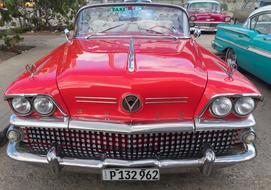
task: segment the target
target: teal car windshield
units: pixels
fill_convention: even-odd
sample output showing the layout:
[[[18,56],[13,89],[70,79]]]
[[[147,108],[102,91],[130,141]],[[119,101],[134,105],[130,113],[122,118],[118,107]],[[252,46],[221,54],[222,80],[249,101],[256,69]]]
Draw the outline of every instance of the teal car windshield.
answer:
[[[133,5],[129,4],[127,5],[123,4],[119,5],[109,4],[111,5],[92,6],[85,8],[81,10],[78,16],[76,26],[76,35],[80,37],[81,36],[96,35],[100,34],[105,35],[131,34],[136,35],[146,34],[151,35],[172,35],[180,37],[185,36],[185,37],[189,36],[189,26],[188,17],[185,11],[178,7],[172,6],[167,6],[159,5],[161,6],[149,5],[141,5],[137,4]]]
[[[221,11],[220,4],[213,2],[194,2],[196,3],[191,3],[189,6],[188,10],[191,12],[210,12],[219,13]]]

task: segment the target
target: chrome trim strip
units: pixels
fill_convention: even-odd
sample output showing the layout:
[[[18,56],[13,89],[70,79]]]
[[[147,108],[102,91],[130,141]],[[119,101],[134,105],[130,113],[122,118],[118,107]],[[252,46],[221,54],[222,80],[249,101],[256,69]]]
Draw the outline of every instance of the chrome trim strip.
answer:
[[[219,42],[215,42],[213,39],[212,44],[214,46],[219,46],[217,47],[223,48],[223,46],[218,43]]]
[[[83,96],[76,96],[75,99],[76,97],[76,102],[81,103],[91,103],[106,104],[117,104],[117,98],[109,97],[99,97]]]
[[[189,98],[187,97],[155,97],[151,98],[145,98],[145,104],[168,104],[183,103],[187,103]]]
[[[49,118],[43,118],[37,119],[23,118],[17,117],[15,114],[10,116],[10,124],[16,126],[33,127],[48,128],[52,127],[53,128],[68,128],[69,123],[69,119],[66,117],[62,118],[64,119],[59,119],[53,118],[55,119]]]
[[[135,70],[135,61],[134,46],[134,41],[132,37],[130,40],[129,58],[128,61],[128,71],[130,72],[134,72]]]
[[[216,39],[223,41],[239,48],[250,51],[251,52],[255,53],[259,55],[261,55],[268,58],[271,58],[271,52],[266,51],[255,47],[250,47],[252,46],[247,47],[240,45],[228,40],[226,40],[220,37],[216,37]]]
[[[67,166],[82,167],[92,169],[102,169],[108,167],[151,167],[149,166],[157,167],[161,169],[166,168],[189,167],[199,167],[204,166],[205,160],[206,162],[206,157],[195,159],[170,160],[158,160],[152,159],[135,161],[119,160],[112,159],[98,160],[89,160],[70,158],[63,158],[57,157],[60,166]],[[216,157],[213,163],[214,166],[223,167],[233,165],[239,163],[248,161],[256,157],[256,147],[252,144],[248,144],[250,145],[246,145],[246,151],[238,154],[226,156]],[[12,143],[10,142],[7,147],[7,155],[14,160],[32,163],[48,164],[48,160],[47,160],[46,156],[38,155],[20,151],[17,147],[17,143]]]
[[[171,104],[182,103],[186,103],[189,101],[157,101],[155,102],[145,102],[145,104]]]
[[[117,104],[117,102],[103,101],[99,101],[85,100],[76,100],[76,102],[81,103],[92,103],[107,104]]]
[[[215,27],[205,27],[199,26],[199,28],[201,31],[212,32],[216,32],[217,30],[217,28]],[[191,30],[189,31],[193,31],[192,32],[196,30],[197,29],[193,27],[189,29]]]
[[[195,121],[196,131],[215,130],[234,129],[239,128],[237,129],[250,128],[255,127],[256,123],[254,116],[251,114],[249,117],[243,120],[231,121],[230,122],[228,121],[223,120],[211,121],[201,120],[203,121],[196,119]]]
[[[191,131],[214,130],[234,129],[235,128],[249,128],[254,127],[256,123],[254,118],[252,114],[249,117],[242,120],[234,121],[225,121],[221,120],[217,121],[201,121],[200,119],[196,119],[195,122],[191,121],[170,123],[146,124],[129,125],[129,124],[114,123],[94,121],[70,120],[69,118],[57,119],[44,118],[40,119],[33,119],[17,117],[15,114],[10,117],[10,124],[15,126],[36,127],[48,128],[52,127],[57,128],[65,128],[81,130],[87,130],[107,132],[128,133],[141,133],[164,132],[174,132]]]
[[[243,32],[238,31],[227,28],[226,28],[222,26],[218,26],[218,28],[219,28],[232,32],[244,35],[244,36],[249,37],[249,35]]]
[[[216,37],[216,39],[223,41],[232,45],[240,48],[246,50],[248,50],[248,48],[244,46],[239,45],[231,41],[227,40],[224,39],[220,37]]]
[[[144,38],[153,39],[161,39],[159,40],[163,39],[167,40],[168,39],[172,39],[172,36],[164,36],[158,35],[160,36],[154,35],[149,35],[143,34],[145,35],[141,34],[143,35],[139,34],[141,35],[101,35],[103,36],[96,35],[91,38],[92,39],[100,39],[109,38],[114,39],[123,38],[121,39],[125,38],[142,39],[146,39]],[[190,39],[191,37],[180,36],[180,37],[175,36],[174,38],[177,37],[175,38],[182,39]],[[75,39],[86,39],[83,37],[75,37]]]
[[[120,124],[116,123],[96,122],[82,121],[74,120],[70,120],[69,127],[69,129],[89,130],[96,131],[108,132],[129,133],[129,134],[136,133],[142,133],[163,132],[174,132],[189,131],[193,131],[194,129],[194,123],[191,121],[175,123],[169,123],[149,124],[140,124],[136,125]]]
[[[169,100],[184,99],[188,99],[188,97],[156,97],[154,98],[145,98],[145,100]]]
[[[257,54],[271,59],[271,52],[266,51],[255,47],[249,47],[248,50]]]
[[[193,21],[193,24],[224,24],[227,22],[218,22],[212,21],[208,22],[200,21]]]
[[[117,100],[117,98],[109,97],[98,97],[84,96],[77,96],[74,98],[79,99],[89,99],[104,100]]]

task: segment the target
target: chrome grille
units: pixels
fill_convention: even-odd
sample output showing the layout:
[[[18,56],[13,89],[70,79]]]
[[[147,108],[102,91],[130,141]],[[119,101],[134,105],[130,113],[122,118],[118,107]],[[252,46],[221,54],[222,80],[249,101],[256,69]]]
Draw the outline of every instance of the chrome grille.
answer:
[[[218,24],[216,23],[196,23],[196,26],[203,27],[217,27]]]
[[[129,134],[113,133],[79,130],[62,129],[52,128],[24,128],[24,136],[23,145],[28,147],[31,153],[46,154],[49,148],[56,146],[58,150],[59,156],[86,159],[102,159],[107,158],[127,160],[154,159],[174,159],[197,158],[202,157],[202,150],[207,146],[211,147],[217,155],[227,154],[232,151],[235,144],[240,143],[240,134],[241,130],[218,130],[194,132],[177,132],[159,133],[137,134]]]

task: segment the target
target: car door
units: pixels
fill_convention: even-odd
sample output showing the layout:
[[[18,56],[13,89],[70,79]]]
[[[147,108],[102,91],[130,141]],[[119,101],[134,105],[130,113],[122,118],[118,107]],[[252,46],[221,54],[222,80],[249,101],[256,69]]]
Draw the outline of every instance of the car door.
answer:
[[[251,68],[250,67],[251,58],[253,57],[253,53],[250,51],[248,51],[249,47],[251,46],[252,42],[253,39],[256,34],[256,32],[252,31],[249,26],[243,25],[236,25],[236,27],[233,27],[231,31],[230,29],[223,37],[231,43],[234,45],[230,46],[234,51],[237,57],[237,62],[238,66],[250,72]]]
[[[271,11],[269,11],[258,15],[251,19],[251,30],[253,30],[258,33],[257,34],[251,41],[251,43],[248,50],[252,52],[253,54],[253,60],[251,66],[251,70],[253,74],[254,74],[263,80],[271,84]]]

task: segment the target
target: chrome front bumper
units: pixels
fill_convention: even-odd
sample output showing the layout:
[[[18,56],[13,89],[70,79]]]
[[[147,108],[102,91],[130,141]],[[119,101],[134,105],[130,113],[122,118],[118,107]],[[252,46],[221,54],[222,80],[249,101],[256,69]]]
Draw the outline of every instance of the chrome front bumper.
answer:
[[[209,175],[213,168],[217,168],[229,166],[250,160],[256,157],[256,150],[254,144],[245,144],[245,150],[241,153],[225,156],[216,156],[213,150],[209,148],[203,152],[203,157],[199,159],[164,160],[151,159],[134,161],[111,159],[98,160],[86,159],[64,158],[59,157],[53,150],[54,147],[48,151],[47,155],[41,155],[29,153],[24,150],[16,142],[10,142],[7,147],[7,155],[12,159],[25,162],[47,165],[55,172],[63,168],[69,167],[86,169],[90,172],[95,173],[100,173],[102,168],[115,167],[115,168],[122,167],[128,168],[145,167],[155,167],[160,169],[162,173],[168,173],[169,169],[176,170],[182,168],[200,168],[204,175]],[[10,119],[11,126],[46,127],[53,127],[75,129],[111,131],[117,131],[123,133],[140,133],[160,131],[197,131],[215,129],[231,129],[236,128],[241,129],[243,128],[253,130],[252,128],[255,124],[255,118],[251,115],[246,120],[240,121],[224,122],[205,122],[199,121],[178,123],[137,125],[133,126],[122,124],[101,123],[85,121],[68,121],[64,119],[64,121],[56,120],[58,121],[50,120],[35,120],[18,118],[13,114]]]
[[[195,22],[194,25],[195,23],[195,27],[191,27],[190,30],[193,31],[197,28],[198,28],[202,31],[209,32],[216,32],[217,30],[217,28],[216,28],[218,24],[226,24],[222,22]]]
[[[9,143],[7,149],[7,155],[14,160],[32,163],[42,164],[46,164],[51,167],[54,167],[52,160],[57,162],[60,168],[59,167],[59,171],[62,166],[67,167],[78,167],[86,169],[91,169],[96,173],[100,173],[100,170],[106,168],[110,167],[123,168],[121,167],[129,168],[154,167],[159,168],[163,173],[163,169],[169,169],[188,168],[195,167],[200,168],[204,175],[209,175],[213,168],[219,168],[233,165],[239,163],[248,161],[256,157],[256,150],[253,144],[246,145],[246,151],[240,154],[228,156],[215,157],[215,156],[211,149],[207,149],[203,157],[199,159],[167,160],[151,160],[130,161],[110,159],[100,160],[70,159],[72,158],[61,158],[51,154],[47,154],[47,156],[43,156],[19,151],[17,148],[16,143]]]

